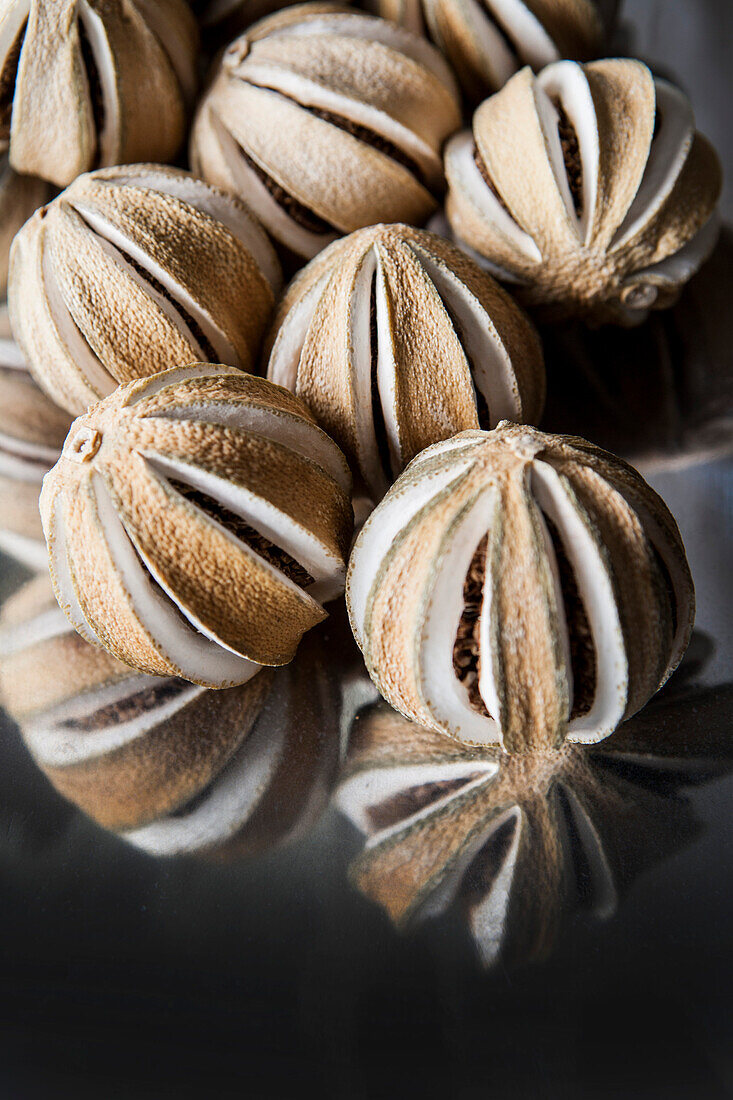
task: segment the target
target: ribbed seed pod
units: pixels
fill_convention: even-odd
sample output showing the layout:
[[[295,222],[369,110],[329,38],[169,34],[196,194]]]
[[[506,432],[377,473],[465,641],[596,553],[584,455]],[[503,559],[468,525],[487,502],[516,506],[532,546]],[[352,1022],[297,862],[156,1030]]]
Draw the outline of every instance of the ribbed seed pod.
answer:
[[[664,504],[638,473],[621,460],[576,437],[551,435],[505,422],[492,432],[466,432],[426,450],[412,463],[370,517],[355,544],[349,568],[347,599],[352,626],[373,680],[383,696],[406,716],[467,743],[501,742],[508,753],[557,747],[564,740],[591,744],[610,734],[620,722],[643,706],[676,667],[688,643],[694,616],[694,591],[679,531]]]
[[[103,826],[115,830],[137,827],[177,810],[206,787],[230,759],[249,732],[271,684],[271,673],[263,673],[246,685],[212,693],[181,679],[143,675],[77,635],[56,603],[48,574],[41,574],[7,601],[0,622],[0,694],[4,706],[20,726],[28,749],[55,787]]]
[[[430,233],[399,224],[369,227],[331,245],[297,276],[279,307],[270,337],[269,378],[301,396],[324,428],[342,448],[356,477],[373,501],[379,500],[407,463],[427,446],[471,427],[493,428],[502,419],[535,423],[544,404],[544,371],[540,341],[530,321],[499,286],[453,245]]]
[[[103,170],[80,177],[50,205],[37,212],[18,235],[12,248],[9,302],[14,333],[38,382],[56,402],[77,415],[112,392],[116,385],[187,362],[210,359],[248,370],[253,364],[280,285],[280,266],[265,233],[243,204],[181,171],[154,165],[137,165]]]
[[[520,964],[549,955],[567,914],[582,905],[605,919],[615,911],[621,892],[639,873],[689,842],[700,830],[690,810],[674,793],[676,784],[690,781],[686,771],[706,739],[692,737],[680,760],[652,727],[642,739],[623,730],[591,751],[575,746],[523,756],[507,756],[496,748],[468,748],[410,722],[382,704],[358,716],[335,803],[366,836],[364,850],[351,864],[350,877],[360,891],[383,907],[398,927],[414,926],[456,905],[464,914],[484,964]],[[664,777],[660,791],[654,791],[654,779]]]
[[[34,211],[50,198],[52,189],[44,181],[31,177],[19,175],[11,168],[7,154],[0,157],[0,299],[5,297],[7,289],[10,248],[14,237]]]
[[[185,0],[5,0],[0,9],[0,141],[10,144],[10,161],[17,171],[47,179],[62,188],[92,168],[148,159],[162,162],[174,159],[184,140],[188,110],[195,96],[198,35],[195,20]]]
[[[603,45],[606,30],[600,10],[603,5],[591,0],[375,0],[378,14],[399,23],[415,33],[426,33],[450,62],[467,97],[474,102],[499,89],[525,64],[536,71],[553,62],[566,58],[583,61],[598,55]]]
[[[199,108],[192,135],[191,162],[196,174],[245,198],[271,234],[297,255],[310,257],[339,235],[382,221],[423,222],[432,214],[444,185],[441,157],[442,142],[461,125],[455,80],[439,53],[423,40],[387,22],[327,4],[311,4],[288,8],[260,22],[228,47],[216,77]]]
[[[51,402],[33,381],[18,347],[11,338],[6,314],[3,310],[0,314],[0,550],[10,554],[32,570],[47,568],[47,554],[39,509],[39,497],[43,477],[59,458],[64,440],[71,424],[71,417]]]
[[[721,171],[717,154],[697,131],[688,98],[665,81],[653,77],[646,65],[634,60],[607,60],[583,66],[567,61],[548,66],[537,78],[527,67],[475,111],[472,130],[454,136],[446,150],[445,162],[449,188],[446,210],[455,237],[477,253],[498,277],[515,284],[518,298],[548,320],[577,315],[593,323],[638,324],[650,310],[668,307],[711,251],[719,231],[715,212],[721,189]]]
[[[349,470],[339,449],[315,424],[304,405],[287,391],[230,367],[198,364],[125,385],[73,424],[60,460],[44,480],[41,509],[57,600],[80,635],[145,673],[179,676],[204,686],[225,687],[248,681],[261,665],[281,665],[291,660],[302,634],[327,616],[321,604],[341,594],[352,523]]]
[[[214,692],[176,678],[151,677],[137,672],[76,635],[55,601],[47,573],[27,585],[7,601],[0,619],[0,699],[19,726],[29,751],[56,789],[104,827],[157,855],[265,848],[289,838],[312,821],[323,808],[339,755],[338,720],[335,683],[324,675],[325,655],[323,639],[316,632],[292,665],[278,673],[266,669],[245,685]]]

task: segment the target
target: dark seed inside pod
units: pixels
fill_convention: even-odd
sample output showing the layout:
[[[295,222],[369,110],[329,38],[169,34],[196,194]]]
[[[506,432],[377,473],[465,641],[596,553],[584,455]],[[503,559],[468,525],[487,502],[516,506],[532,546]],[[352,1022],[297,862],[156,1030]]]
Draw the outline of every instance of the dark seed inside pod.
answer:
[[[392,484],[393,476],[388,437],[379,393],[377,369],[378,351],[378,339],[376,305],[376,279],[372,279],[370,302],[370,335],[372,419],[379,456],[383,472],[388,483]]]
[[[182,318],[202,352],[205,359],[210,362],[215,363],[219,361],[220,357],[196,321],[162,284],[145,268],[128,255],[124,254],[125,261],[136,271],[143,281],[168,301]]]
[[[86,72],[96,135],[96,150],[94,160],[94,167],[99,166],[101,158],[101,135],[105,126],[106,112],[101,81],[96,61],[87,32],[81,19],[78,22],[79,38],[84,66]]]
[[[557,528],[548,516],[543,515],[553,547],[557,564],[568,632],[573,680],[573,698],[570,719],[578,718],[588,713],[593,705],[597,682],[596,650],[585,606],[577,584],[575,574],[564,547]]]
[[[27,20],[22,26],[6,57],[0,76],[0,140],[8,141],[10,137],[12,110],[13,100],[19,62],[27,27]]]
[[[485,162],[476,144],[474,142],[473,151],[473,159],[485,183],[499,203],[509,216],[512,217],[511,213],[495,185],[490,175]]]
[[[488,533],[480,542],[474,554],[464,582],[463,591],[464,608],[459,624],[453,649],[453,666],[456,676],[467,688],[471,705],[477,712],[488,718],[489,714],[479,691],[480,661],[480,644],[479,639],[480,621],[488,542]]]
[[[448,795],[459,790],[479,776],[479,772],[449,780],[427,782],[400,792],[368,809],[367,816],[371,825],[375,829],[387,828],[415,814]]]
[[[96,710],[87,715],[67,719],[60,723],[60,727],[76,732],[84,732],[97,731],[121,725],[138,717],[176,698],[192,686],[187,682],[179,679],[164,679],[141,691]]]
[[[553,102],[558,114],[558,130],[567,177],[576,215],[581,217],[583,209],[583,178],[582,165],[578,137],[575,129],[559,99],[555,98]]]
[[[208,495],[177,480],[168,482],[175,490],[224,527],[240,541],[245,543],[260,556],[300,587],[305,588],[314,583],[314,579],[300,563],[249,525],[242,518]]]
[[[248,166],[258,177],[274,200],[292,220],[309,232],[320,235],[338,234],[338,230],[301,203],[280,185],[238,145],[239,150],[242,157]]]

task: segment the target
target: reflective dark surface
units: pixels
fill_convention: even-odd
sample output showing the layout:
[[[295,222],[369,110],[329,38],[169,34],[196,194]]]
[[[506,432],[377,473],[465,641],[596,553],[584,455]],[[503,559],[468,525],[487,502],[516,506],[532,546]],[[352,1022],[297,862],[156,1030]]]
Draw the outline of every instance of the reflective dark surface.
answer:
[[[278,742],[277,768],[259,785],[238,844],[205,844],[201,853],[157,859],[98,826],[63,799],[33,762],[15,725],[3,716],[0,731],[0,1098],[221,1096],[432,1097],[724,1098],[733,1095],[733,892],[731,888],[733,775],[733,238],[727,229],[715,255],[673,310],[634,332],[561,330],[546,334],[550,396],[544,427],[583,434],[635,461],[679,519],[699,598],[696,632],[685,662],[653,703],[598,749],[521,767],[486,753],[447,752],[377,703],[339,612],[309,640],[292,671],[274,683],[252,732],[266,749]],[[638,1],[626,4],[638,51],[674,71],[695,99],[699,123],[727,152],[731,5],[693,0],[670,4]],[[215,783],[176,811],[179,820],[214,804]],[[21,567],[2,559],[3,598],[29,576]],[[225,770],[236,786],[236,753]]]

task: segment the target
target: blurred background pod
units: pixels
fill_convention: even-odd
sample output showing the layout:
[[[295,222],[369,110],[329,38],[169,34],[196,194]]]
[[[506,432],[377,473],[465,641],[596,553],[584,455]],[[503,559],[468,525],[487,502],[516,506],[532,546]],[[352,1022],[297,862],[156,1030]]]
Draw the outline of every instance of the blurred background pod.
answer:
[[[370,226],[332,244],[298,274],[279,305],[265,349],[268,377],[299,395],[348,458],[355,480],[355,492],[377,502],[410,460],[427,446],[469,428],[492,428],[502,419],[535,423],[541,414],[545,393],[541,343],[530,320],[496,282],[453,245],[432,234],[403,224]]]
[[[615,20],[616,3],[605,3],[601,0],[447,0],[372,0],[367,6],[383,17],[397,22],[416,33],[426,34],[449,60],[468,100],[476,102],[499,89],[523,66],[529,65],[536,71],[563,58],[585,61],[601,54],[609,41]]]
[[[266,669],[246,685],[214,693],[179,679],[143,676],[77,636],[55,603],[48,576],[40,575],[7,600],[0,619],[0,693],[6,710],[19,725],[27,748],[56,789],[101,825],[154,854],[169,855],[206,851],[234,855],[269,847],[307,827],[324,807],[340,753],[338,681],[323,674],[327,643],[323,633],[305,647],[296,665],[283,676]]]
[[[190,158],[193,170],[207,180],[239,195],[250,205],[271,235],[295,256],[310,258],[338,236],[381,221],[424,222],[435,210],[444,185],[441,151],[444,140],[460,126],[460,108],[454,78],[440,54],[422,39],[389,22],[329,4],[314,3],[287,8],[259,22],[229,46],[198,109],[191,137]]]
[[[14,334],[38,383],[58,403],[77,416],[121,384],[185,362],[206,360],[251,369],[280,287],[281,273],[275,253],[263,229],[242,202],[178,170],[156,165],[131,165],[85,174],[29,220],[16,238],[11,253],[9,304]]]
[[[59,458],[71,421],[69,414],[59,408],[36,386],[18,346],[12,338],[5,308],[0,310],[0,550],[11,555],[28,568],[46,570],[48,558],[39,509],[39,497],[43,477]]]
[[[170,161],[176,156],[185,138],[188,114],[196,94],[198,34],[195,18],[184,0],[19,0],[6,0],[0,13],[0,139],[9,145],[10,161],[17,171],[45,179],[63,188],[80,174],[95,168],[141,160]]]
[[[726,773],[731,767],[731,750],[722,735],[723,706],[715,706],[718,693],[693,688],[682,707],[676,701],[677,730],[655,716],[666,709],[662,697],[608,740],[590,749],[567,745],[559,751],[511,758],[492,747],[469,748],[408,721],[383,703],[364,709],[354,723],[349,751],[335,796],[337,806],[364,835],[364,849],[352,862],[349,876],[358,889],[383,909],[399,928],[409,928],[456,908],[466,919],[484,965],[515,965],[547,957],[573,910],[587,907],[600,919],[613,915],[620,896],[639,874],[694,840],[701,829],[682,789]],[[696,716],[696,707],[711,701],[719,720],[711,728]]]
[[[35,211],[51,198],[52,188],[42,180],[32,177],[20,175],[11,167],[8,155],[4,153],[0,158],[0,299],[5,297],[7,290],[10,250],[14,236]]]
[[[495,275],[512,286],[519,300],[548,322],[576,316],[591,324],[638,324],[653,310],[668,308],[714,248],[719,229],[716,211],[722,184],[721,166],[714,148],[696,131],[692,107],[684,94],[637,61],[618,59],[580,65],[566,60],[546,67],[536,78],[527,67],[475,111],[471,129],[454,136],[446,145],[445,164],[449,187],[445,210],[454,236]]]

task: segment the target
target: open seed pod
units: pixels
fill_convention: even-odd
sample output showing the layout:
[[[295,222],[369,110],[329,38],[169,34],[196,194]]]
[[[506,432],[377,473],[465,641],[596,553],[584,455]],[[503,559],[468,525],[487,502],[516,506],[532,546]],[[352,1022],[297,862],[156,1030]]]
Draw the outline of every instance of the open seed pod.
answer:
[[[349,469],[336,445],[317,427],[304,405],[287,391],[230,367],[198,364],[125,385],[73,424],[59,461],[43,482],[41,510],[57,600],[84,639],[102,646],[119,659],[146,673],[179,676],[206,687],[226,687],[249,680],[262,665],[281,665],[292,659],[302,634],[327,616],[321,604],[342,593],[352,521]]]
[[[3,154],[0,158],[0,299],[5,297],[7,289],[10,248],[15,235],[34,211],[51,197],[51,188],[42,180],[20,175],[11,168],[7,154]]]
[[[368,520],[354,545],[347,584],[347,599],[352,626],[371,675],[382,695],[406,716],[467,743],[501,742],[508,753],[558,747],[564,739],[591,744],[610,734],[622,720],[643,706],[675,668],[687,647],[694,615],[694,591],[679,531],[666,506],[635,470],[614,456],[577,437],[549,435],[527,427],[503,423],[492,432],[466,432],[426,450],[412,462]]]
[[[593,323],[638,324],[650,310],[668,307],[714,247],[718,228],[715,212],[721,188],[721,168],[713,147],[696,130],[688,98],[665,81],[654,78],[646,66],[634,60],[606,60],[583,66],[568,61],[550,65],[536,78],[527,67],[475,111],[472,130],[454,136],[446,150],[445,162],[449,188],[446,210],[455,237],[483,259],[493,273],[515,285],[518,298],[548,320],[577,315]]]
[[[56,603],[47,573],[27,585],[7,601],[0,619],[0,699],[19,726],[28,749],[55,788],[97,822],[155,854],[168,855],[184,852],[264,848],[290,837],[322,811],[338,760],[338,707],[333,698],[336,683],[323,675],[324,639],[317,635],[299,654],[295,663],[277,674],[266,669],[247,684],[213,692],[180,679],[152,677],[137,672],[76,635]]]
[[[140,160],[172,161],[184,140],[188,110],[196,94],[197,24],[185,0],[29,0],[5,0],[0,11],[0,140],[10,144],[10,161],[17,171],[46,179],[63,188],[80,174],[94,168]]]
[[[544,400],[544,372],[541,347],[534,327],[508,295],[456,247],[428,232],[398,224],[369,227],[331,245],[298,275],[281,302],[271,334],[268,377],[302,397],[323,427],[341,447],[369,497],[378,501],[407,463],[427,446],[471,427],[491,428],[503,419],[533,423],[541,413]]]
[[[192,135],[191,162],[196,174],[245,198],[272,235],[299,256],[310,257],[339,235],[382,221],[424,222],[433,212],[444,184],[441,157],[442,142],[460,126],[460,112],[453,78],[440,54],[423,40],[390,23],[325,3],[294,6],[267,18],[231,44],[223,56],[219,71],[199,108]]]
[[[467,97],[474,102],[499,89],[525,64],[537,71],[563,57],[584,61],[598,55],[602,47],[607,29],[601,16],[602,5],[593,0],[447,0],[374,0],[378,13],[385,18],[394,20],[416,33],[426,33],[449,60]]]
[[[132,669],[76,634],[55,601],[48,573],[39,575],[6,602],[0,621],[0,698],[18,725],[35,760],[58,790],[106,828],[117,830],[141,826],[177,809],[199,793],[226,764],[247,735],[270,686],[270,673],[264,673],[245,685],[214,693],[178,678],[147,676]]]
[[[496,748],[468,748],[410,722],[382,704],[361,714],[353,728],[349,752],[336,795],[337,805],[366,836],[364,850],[351,864],[350,877],[360,891],[384,908],[397,927],[415,926],[456,906],[465,917],[484,964],[519,964],[548,956],[567,915],[583,906],[602,919],[612,914],[624,889],[642,872],[688,843],[700,831],[688,803],[676,796],[695,757],[708,747],[695,730],[681,756],[666,756],[667,744],[653,728],[642,738],[624,729],[590,751],[567,744],[555,751],[509,757]]]
[[[14,333],[40,386],[59,404],[77,414],[112,392],[117,385],[190,361],[210,359],[246,369],[252,367],[280,285],[280,266],[267,236],[243,204],[183,172],[155,165],[137,165],[103,170],[80,177],[49,205],[36,213],[17,236],[12,251],[9,302]]]
[[[52,403],[33,381],[20,351],[11,337],[5,311],[0,311],[0,550],[10,554],[32,570],[47,568],[47,554],[39,509],[39,497],[43,477],[58,459],[72,418]]]

